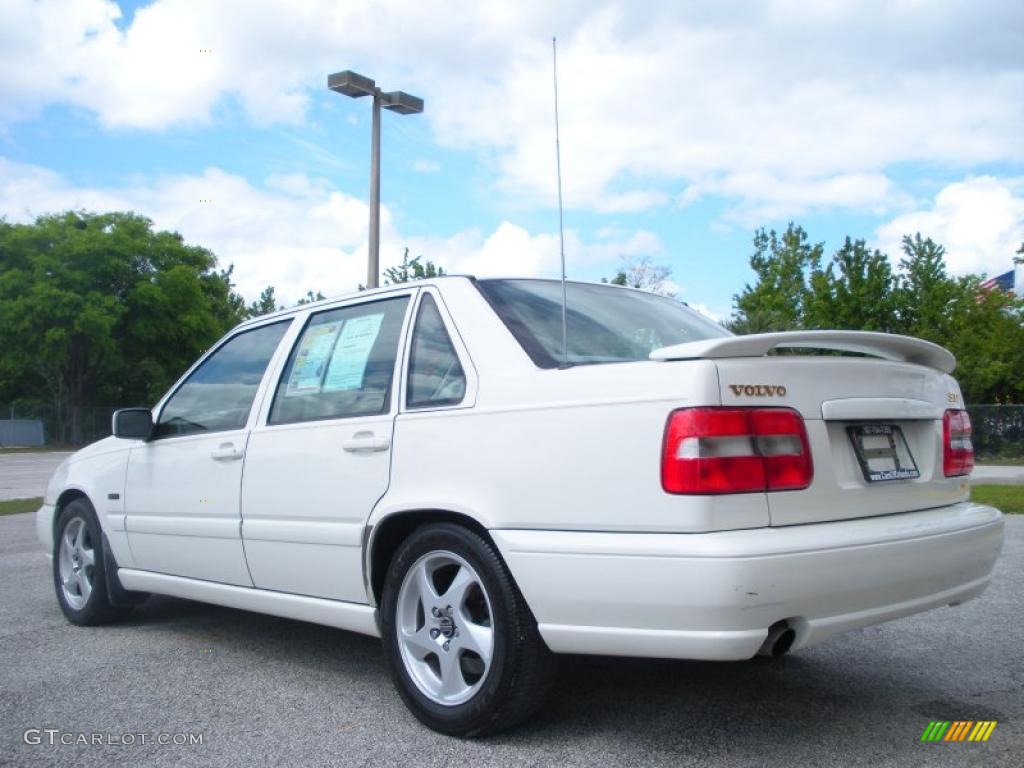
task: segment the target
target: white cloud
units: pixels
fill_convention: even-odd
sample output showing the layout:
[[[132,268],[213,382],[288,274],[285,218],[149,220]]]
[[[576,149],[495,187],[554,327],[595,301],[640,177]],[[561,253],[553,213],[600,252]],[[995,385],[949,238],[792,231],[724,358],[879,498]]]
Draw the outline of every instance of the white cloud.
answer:
[[[238,291],[252,301],[266,285],[274,285],[279,300],[290,304],[312,289],[330,296],[354,289],[365,277],[368,210],[366,203],[333,188],[326,181],[301,174],[271,175],[258,186],[215,167],[197,175],[179,175],[137,180],[130,184],[111,188],[78,187],[54,172],[37,166],[15,163],[0,157],[0,215],[11,221],[29,221],[38,214],[67,209],[109,211],[130,209],[152,218],[157,228],[179,231],[187,241],[207,247],[217,255],[222,267],[233,262]],[[396,232],[389,208],[382,208],[381,263],[385,266],[400,263],[404,245],[454,273],[469,273],[484,276],[558,276],[558,233],[532,233],[516,224],[504,220],[489,234],[473,228],[443,238]],[[628,255],[657,254],[663,249],[657,237],[648,231],[608,231],[595,242],[586,242],[571,230],[566,232],[566,251],[572,273]]]
[[[417,159],[412,166],[413,170],[418,173],[435,173],[440,171],[440,165],[435,161],[427,159]]]
[[[234,262],[239,291],[251,300],[268,284],[274,284],[280,298],[292,302],[311,288],[332,296],[365,281],[366,236],[368,212],[365,202],[331,189],[325,182],[299,174],[269,176],[261,186],[253,186],[244,178],[210,167],[200,175],[166,176],[113,188],[77,187],[53,172],[38,167],[13,163],[0,158],[0,215],[22,222],[42,213],[72,208],[98,211],[133,210],[150,217],[158,228],[180,231],[187,241],[212,249],[223,266]],[[382,209],[382,230],[390,232],[390,211]]]
[[[901,237],[919,232],[945,247],[947,266],[953,274],[986,272],[991,276],[1012,270],[1014,254],[1024,240],[1024,179],[1000,179],[989,176],[977,176],[947,185],[936,196],[930,207],[901,215],[878,228],[876,232],[878,247],[898,259]]]
[[[966,170],[980,163],[1024,162],[1024,62],[1018,52],[1024,28],[1024,5],[996,0],[958,3],[766,0],[757,4],[700,0],[684,3],[628,3],[624,0],[550,2],[497,0],[484,3],[379,0],[370,5],[329,0],[218,0],[158,0],[136,10],[132,24],[120,30],[118,6],[105,0],[6,0],[0,12],[0,120],[14,120],[52,102],[90,109],[109,128],[163,129],[213,120],[224,99],[235,99],[256,122],[302,122],[313,97],[324,98],[325,73],[347,65],[372,74],[386,87],[401,87],[426,97],[426,114],[439,142],[452,148],[477,150],[500,174],[499,189],[532,205],[552,205],[555,197],[550,34],[558,32],[564,182],[566,207],[626,212],[662,205],[671,197],[657,190],[687,188],[740,199],[740,216],[762,212],[788,216],[813,207],[885,208],[899,204],[886,169],[913,162]]]
[[[409,240],[411,252],[427,254],[429,259],[442,266],[450,273],[480,276],[542,276],[557,277],[560,273],[560,240],[557,232],[533,234],[520,225],[503,220],[492,233],[486,234],[477,229],[466,230],[448,238],[413,237]],[[593,268],[616,263],[623,257],[661,254],[663,247],[657,236],[646,230],[606,232],[594,242],[585,242],[574,228],[565,231],[565,247],[567,271],[570,278],[589,273]]]
[[[728,215],[729,219],[752,227],[768,221],[831,208],[843,208],[868,212],[879,215],[910,206],[912,198],[898,189],[891,179],[880,173],[843,173],[824,178],[809,178],[795,179],[764,172],[738,172],[731,174],[696,182],[686,188],[679,199],[680,205],[687,205],[709,195],[715,195],[734,198],[738,201],[737,205]]]
[[[669,199],[667,195],[661,192],[653,191],[633,190],[621,193],[607,193],[592,201],[593,210],[603,213],[617,213],[641,211],[646,209],[665,204]]]

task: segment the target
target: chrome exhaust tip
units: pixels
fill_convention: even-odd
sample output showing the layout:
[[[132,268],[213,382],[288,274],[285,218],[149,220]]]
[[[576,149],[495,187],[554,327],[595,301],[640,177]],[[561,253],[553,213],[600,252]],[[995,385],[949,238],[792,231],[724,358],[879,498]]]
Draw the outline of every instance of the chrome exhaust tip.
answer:
[[[776,623],[769,628],[766,639],[758,651],[756,656],[776,658],[780,657],[789,651],[797,637],[793,628],[785,620]]]

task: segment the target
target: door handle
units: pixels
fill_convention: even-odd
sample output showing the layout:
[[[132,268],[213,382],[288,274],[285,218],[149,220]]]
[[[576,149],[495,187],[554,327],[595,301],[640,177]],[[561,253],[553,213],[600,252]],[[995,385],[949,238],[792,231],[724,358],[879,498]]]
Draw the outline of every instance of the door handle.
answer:
[[[365,431],[358,432],[348,439],[343,442],[342,446],[345,451],[353,453],[370,452],[377,452],[387,450],[390,446],[390,439],[386,437],[376,437],[373,432]]]
[[[211,452],[211,456],[214,460],[221,461],[231,461],[241,459],[244,455],[244,451],[238,450],[233,443],[223,443]]]

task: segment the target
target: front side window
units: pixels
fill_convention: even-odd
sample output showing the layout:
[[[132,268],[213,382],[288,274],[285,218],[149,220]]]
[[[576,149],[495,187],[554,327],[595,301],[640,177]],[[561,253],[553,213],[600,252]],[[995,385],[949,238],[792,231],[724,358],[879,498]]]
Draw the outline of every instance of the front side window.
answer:
[[[404,296],[317,313],[313,315],[292,351],[276,392],[268,423],[277,424],[380,414],[388,410],[400,334],[409,298]]]
[[[284,321],[240,333],[223,344],[193,372],[167,402],[160,415],[155,431],[156,437],[185,435],[195,433],[240,429],[245,426],[257,390],[267,367],[290,322]]]
[[[407,406],[411,408],[453,405],[462,401],[466,391],[466,377],[435,301],[431,294],[425,294],[420,304],[412,340],[408,381]]]
[[[730,336],[730,332],[676,300],[648,293],[611,286],[570,282],[566,284],[567,355],[563,349],[562,326],[562,289],[559,281],[531,279],[490,279],[477,281],[478,288],[533,361],[541,368],[557,368],[565,359],[571,365],[647,360],[654,349],[687,342]]]

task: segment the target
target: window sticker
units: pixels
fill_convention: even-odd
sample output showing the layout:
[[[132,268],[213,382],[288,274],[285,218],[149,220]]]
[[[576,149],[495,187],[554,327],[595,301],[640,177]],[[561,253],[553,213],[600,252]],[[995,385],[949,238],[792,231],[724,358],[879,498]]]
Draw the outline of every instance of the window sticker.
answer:
[[[340,321],[310,327],[304,335],[299,348],[288,383],[285,396],[304,395],[320,391],[324,370],[336,344],[338,333],[344,322]]]
[[[346,322],[335,344],[323,385],[323,391],[338,391],[360,389],[363,384],[363,380],[370,353],[376,341],[384,316],[384,312],[350,319]]]

